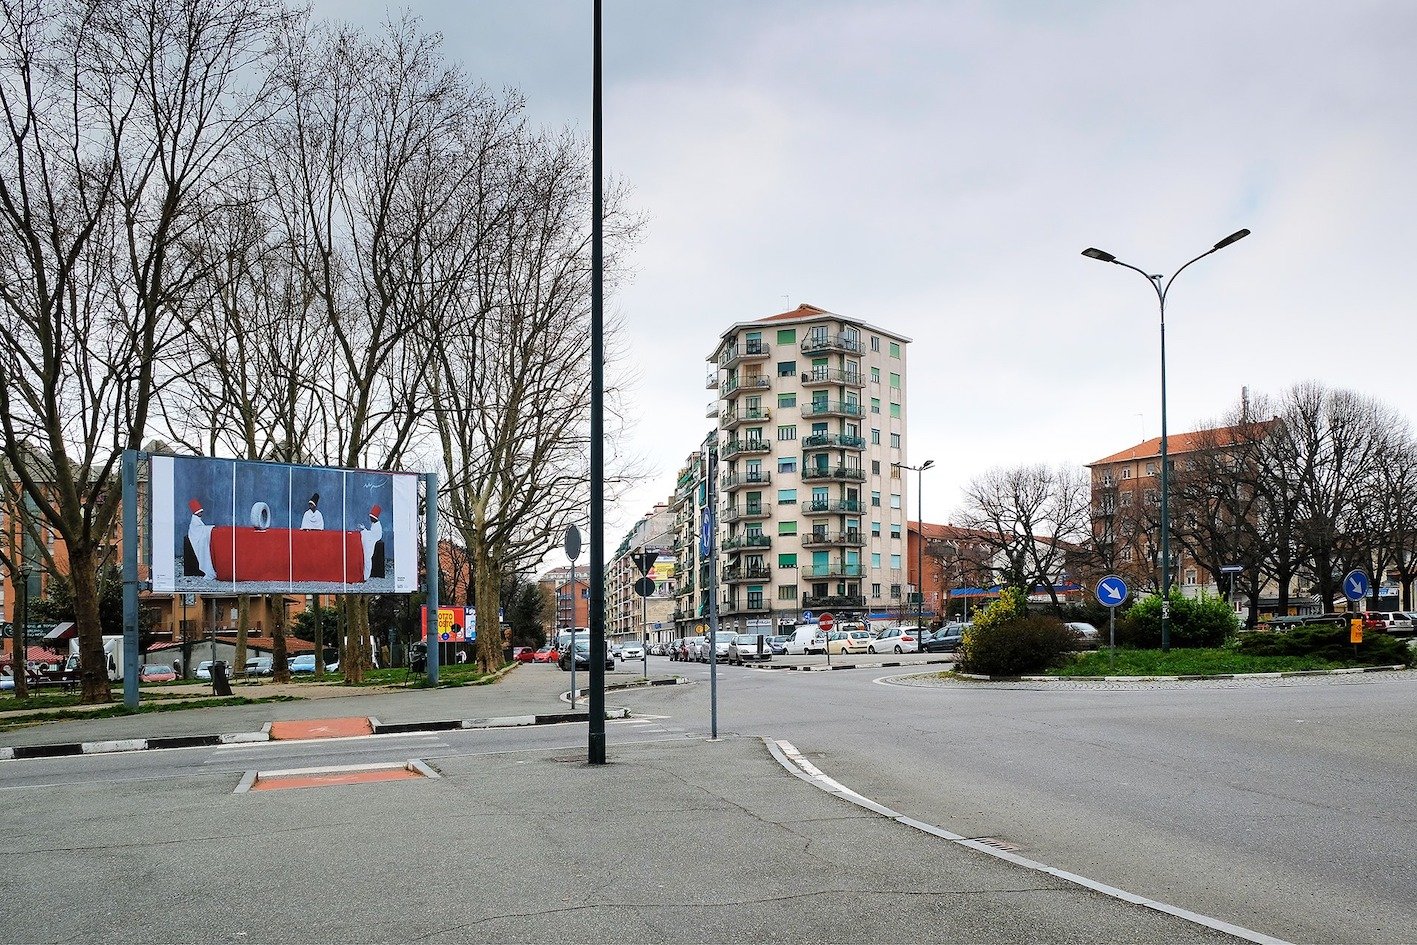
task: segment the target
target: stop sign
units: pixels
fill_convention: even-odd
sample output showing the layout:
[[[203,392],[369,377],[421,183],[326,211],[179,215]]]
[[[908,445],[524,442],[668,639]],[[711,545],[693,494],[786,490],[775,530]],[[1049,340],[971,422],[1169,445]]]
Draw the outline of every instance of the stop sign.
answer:
[[[824,632],[829,632],[832,628],[834,621],[833,615],[829,613],[822,613],[818,619],[818,628]]]

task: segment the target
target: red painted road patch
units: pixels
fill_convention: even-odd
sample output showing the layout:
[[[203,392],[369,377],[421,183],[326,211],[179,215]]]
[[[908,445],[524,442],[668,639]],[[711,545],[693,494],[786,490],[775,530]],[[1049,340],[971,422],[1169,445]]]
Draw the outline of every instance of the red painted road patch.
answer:
[[[258,775],[250,790],[255,791],[328,786],[389,781],[424,777],[420,772],[406,768],[387,768],[378,770],[329,772],[297,775],[278,775],[268,776]]]
[[[271,723],[270,740],[291,740],[348,737],[368,735],[373,733],[372,725],[367,717],[348,717],[332,719],[280,721]]]

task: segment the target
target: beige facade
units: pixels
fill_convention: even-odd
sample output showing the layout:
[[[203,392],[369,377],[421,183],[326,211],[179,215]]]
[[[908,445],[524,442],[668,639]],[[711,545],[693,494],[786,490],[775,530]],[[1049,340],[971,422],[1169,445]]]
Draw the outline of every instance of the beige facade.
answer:
[[[655,639],[655,623],[661,631],[672,625],[677,593],[677,569],[673,550],[675,515],[668,504],[659,504],[630,530],[606,566],[606,637],[615,643],[631,640]],[[655,592],[647,597],[639,596],[634,586],[643,576],[655,581]],[[642,572],[634,559],[636,555],[657,552],[648,574]]]

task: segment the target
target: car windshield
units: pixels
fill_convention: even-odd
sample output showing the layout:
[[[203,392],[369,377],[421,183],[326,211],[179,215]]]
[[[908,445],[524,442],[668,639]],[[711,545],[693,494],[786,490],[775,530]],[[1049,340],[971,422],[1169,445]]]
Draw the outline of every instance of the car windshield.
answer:
[[[144,674],[153,674],[169,672],[171,670],[165,665],[143,665],[141,672]]]
[[[756,634],[741,634],[736,637],[736,642],[740,644],[746,644],[755,645],[760,636]]]
[[[870,639],[870,634],[866,631],[851,631],[849,635],[853,638],[858,639]]]

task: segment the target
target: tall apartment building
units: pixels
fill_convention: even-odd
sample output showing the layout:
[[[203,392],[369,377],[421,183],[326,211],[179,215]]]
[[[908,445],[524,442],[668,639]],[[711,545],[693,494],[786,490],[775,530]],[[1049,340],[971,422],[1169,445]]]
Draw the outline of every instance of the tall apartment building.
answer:
[[[906,462],[906,337],[805,303],[792,311],[732,325],[722,333],[711,357],[709,386],[717,390],[716,472],[716,509],[720,622],[731,628],[775,630],[828,611],[840,620],[860,619],[898,608],[906,595],[904,570],[906,482],[897,463]],[[706,610],[696,606],[695,623],[701,623]],[[706,479],[692,498],[708,492]]]
[[[717,453],[717,431],[709,433],[699,449],[690,454],[679,471],[669,505],[673,519],[671,548],[676,558],[677,587],[672,630],[654,635],[658,639],[697,635],[708,622],[708,597],[709,577],[708,560],[700,553],[701,543],[700,539],[708,495],[707,481],[708,457]],[[717,416],[718,405],[716,400],[709,409],[710,416]]]
[[[672,624],[676,598],[676,562],[673,549],[675,517],[667,503],[660,503],[631,528],[607,564],[606,571],[606,634],[611,641],[641,640],[653,636],[650,631],[658,624],[661,631]],[[659,551],[648,573],[642,573],[634,559],[635,555]],[[655,583],[654,593],[644,598],[635,591],[635,584],[644,576]]]

